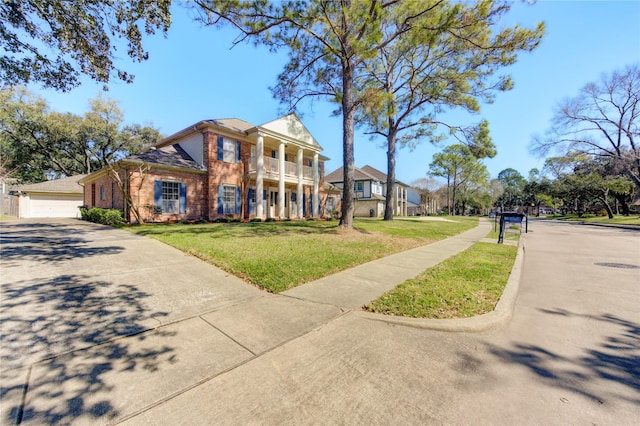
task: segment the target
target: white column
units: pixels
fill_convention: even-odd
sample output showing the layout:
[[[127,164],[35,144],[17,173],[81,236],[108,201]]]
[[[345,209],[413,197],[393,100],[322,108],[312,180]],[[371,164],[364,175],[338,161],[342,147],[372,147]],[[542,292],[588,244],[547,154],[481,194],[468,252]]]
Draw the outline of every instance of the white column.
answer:
[[[403,216],[407,216],[408,210],[408,191],[405,187],[403,190],[404,194],[404,203],[403,212]]]
[[[263,199],[263,189],[264,167],[264,159],[263,155],[264,151],[264,143],[263,136],[258,135],[256,143],[256,212],[256,217],[260,218],[264,218]]]
[[[279,172],[278,193],[278,197],[277,201],[278,205],[278,218],[283,219],[285,216],[285,176],[285,147],[284,142],[280,142],[278,149],[278,164]]]
[[[314,153],[313,160],[313,166],[312,170],[313,176],[313,217],[316,218],[319,216],[320,207],[319,190],[319,163],[318,159],[319,159],[318,153]]]
[[[296,192],[297,200],[296,204],[297,208],[297,215],[298,219],[302,219],[304,217],[303,214],[303,149],[299,148],[297,152],[296,164],[297,170],[297,194]]]

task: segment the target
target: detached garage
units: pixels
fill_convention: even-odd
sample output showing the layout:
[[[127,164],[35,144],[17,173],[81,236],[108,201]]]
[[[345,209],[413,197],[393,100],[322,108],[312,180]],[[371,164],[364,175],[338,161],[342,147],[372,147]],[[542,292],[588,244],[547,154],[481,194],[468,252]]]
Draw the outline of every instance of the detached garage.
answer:
[[[80,217],[79,207],[83,205],[83,187],[77,182],[87,175],[77,175],[71,177],[48,181],[35,184],[23,185],[12,188],[12,193],[19,196],[19,218],[73,217],[71,218]]]

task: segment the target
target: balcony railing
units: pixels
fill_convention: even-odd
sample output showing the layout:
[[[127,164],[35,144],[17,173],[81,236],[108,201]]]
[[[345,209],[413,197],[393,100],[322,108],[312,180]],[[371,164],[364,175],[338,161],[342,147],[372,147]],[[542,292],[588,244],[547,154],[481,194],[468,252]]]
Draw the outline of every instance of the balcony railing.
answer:
[[[266,174],[275,174],[279,175],[279,161],[277,158],[267,157],[263,157],[264,170]],[[295,162],[284,161],[284,175],[290,177],[297,177],[297,166]],[[313,180],[313,167],[303,165],[303,179]],[[251,157],[250,166],[250,172],[256,172],[257,168],[257,161],[256,157]]]

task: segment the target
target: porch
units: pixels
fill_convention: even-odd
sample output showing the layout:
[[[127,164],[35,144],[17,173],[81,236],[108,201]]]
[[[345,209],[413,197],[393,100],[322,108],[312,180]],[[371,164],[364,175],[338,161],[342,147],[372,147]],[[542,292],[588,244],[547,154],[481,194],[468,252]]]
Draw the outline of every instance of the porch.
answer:
[[[280,176],[280,159],[269,157],[263,157],[263,179],[267,180],[268,179],[278,181]],[[283,175],[286,183],[296,183],[297,185],[299,175],[298,170],[298,165],[294,162],[284,161]],[[301,165],[302,169],[301,175],[303,184],[312,185],[314,181],[313,176],[313,168],[310,166]],[[249,177],[256,180],[258,174],[257,157],[251,156],[249,164]]]

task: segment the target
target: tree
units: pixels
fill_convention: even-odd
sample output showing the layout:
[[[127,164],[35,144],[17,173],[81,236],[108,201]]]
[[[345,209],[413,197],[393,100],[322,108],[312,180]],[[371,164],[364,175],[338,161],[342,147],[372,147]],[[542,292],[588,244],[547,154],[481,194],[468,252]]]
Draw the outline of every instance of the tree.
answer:
[[[529,171],[528,179],[523,188],[523,200],[525,204],[536,208],[535,212],[536,216],[540,216],[540,207],[543,202],[548,205],[552,205],[552,199],[550,196],[550,181],[536,168],[534,168]]]
[[[376,95],[357,83],[365,62],[375,57],[378,51],[396,39],[409,33],[415,26],[420,24],[420,18],[429,13],[438,2],[411,2],[416,8],[400,7],[397,0],[376,0],[344,1],[320,0],[306,2],[287,0],[275,3],[258,0],[245,2],[231,2],[227,0],[194,0],[203,14],[202,21],[211,25],[230,24],[241,31],[242,35],[237,42],[249,39],[273,49],[288,48],[289,60],[278,78],[278,82],[272,90],[276,98],[293,109],[304,99],[322,97],[339,104],[338,113],[342,114],[344,189],[340,225],[345,228],[353,228],[354,194],[354,127],[357,110]],[[395,28],[385,27],[386,17],[393,13],[397,14]]]
[[[545,136],[534,138],[533,150],[545,155],[554,149],[564,155],[570,152],[611,159],[622,169],[638,190],[640,190],[640,147],[639,143],[640,129],[640,65],[636,64],[608,74],[603,74],[598,82],[586,84],[576,97],[566,99],[561,102],[554,113],[550,129],[546,130]]]
[[[470,4],[455,4],[446,1],[406,2],[398,4],[397,9],[408,9],[405,13],[383,15],[383,31],[392,31],[405,24],[401,17],[418,12],[417,8],[429,4],[429,10],[418,18],[412,30],[382,46],[375,57],[365,60],[363,83],[372,96],[360,111],[359,121],[369,129],[369,134],[385,136],[387,148],[387,200],[392,199],[395,180],[395,160],[398,141],[401,146],[418,144],[424,137],[435,143],[445,137],[436,130],[443,126],[461,143],[466,144],[477,158],[492,158],[497,153],[489,135],[488,121],[483,120],[476,126],[458,127],[439,120],[445,107],[458,107],[473,114],[480,110],[479,101],[492,102],[495,92],[512,89],[512,81],[506,76],[493,77],[499,68],[514,63],[520,50],[531,51],[539,44],[544,27],[541,23],[534,31],[517,27],[503,29],[495,35],[492,28],[511,7],[507,2],[483,0]],[[387,202],[384,220],[393,220],[393,205]]]
[[[50,177],[68,176],[89,173],[106,166],[128,155],[139,152],[143,147],[155,143],[160,137],[159,132],[154,128],[137,124],[124,126],[122,113],[116,101],[100,97],[90,101],[91,110],[82,117],[73,114],[51,111],[45,100],[31,95],[24,87],[0,89],[0,146],[3,156],[16,171],[17,178],[24,182],[38,182]]]
[[[143,219],[140,210],[140,192],[151,166],[146,163],[141,163],[137,164],[132,167],[123,167],[118,163],[111,163],[106,166],[107,172],[112,181],[116,184],[123,197],[125,205],[125,212],[130,212],[134,219],[133,223],[142,223]],[[135,185],[135,193],[138,199],[134,201],[133,196],[132,185]]]
[[[501,206],[502,212],[506,209],[514,209],[518,207],[523,200],[523,192],[526,181],[524,177],[519,172],[512,168],[508,168],[501,171],[498,175],[498,179],[501,183],[504,191],[498,202]]]
[[[474,185],[480,183],[486,184],[488,180],[488,173],[484,164],[472,154],[469,148],[460,144],[454,144],[445,148],[443,152],[434,154],[432,162],[429,167],[429,175],[433,176],[442,177],[447,179],[448,198],[448,213],[452,215],[452,206],[455,215],[455,208],[457,204],[457,195],[466,185]]]
[[[126,82],[131,82],[134,76],[115,66],[114,62],[118,56],[118,41],[125,41],[128,56],[137,61],[147,60],[148,56],[142,45],[143,33],[149,35],[159,30],[166,34],[171,22],[170,11],[171,0],[95,0],[73,1],[45,0],[4,0],[0,6],[0,87],[38,82],[47,88],[65,91],[79,85],[79,74],[86,74],[99,83],[108,83],[114,76]]]

